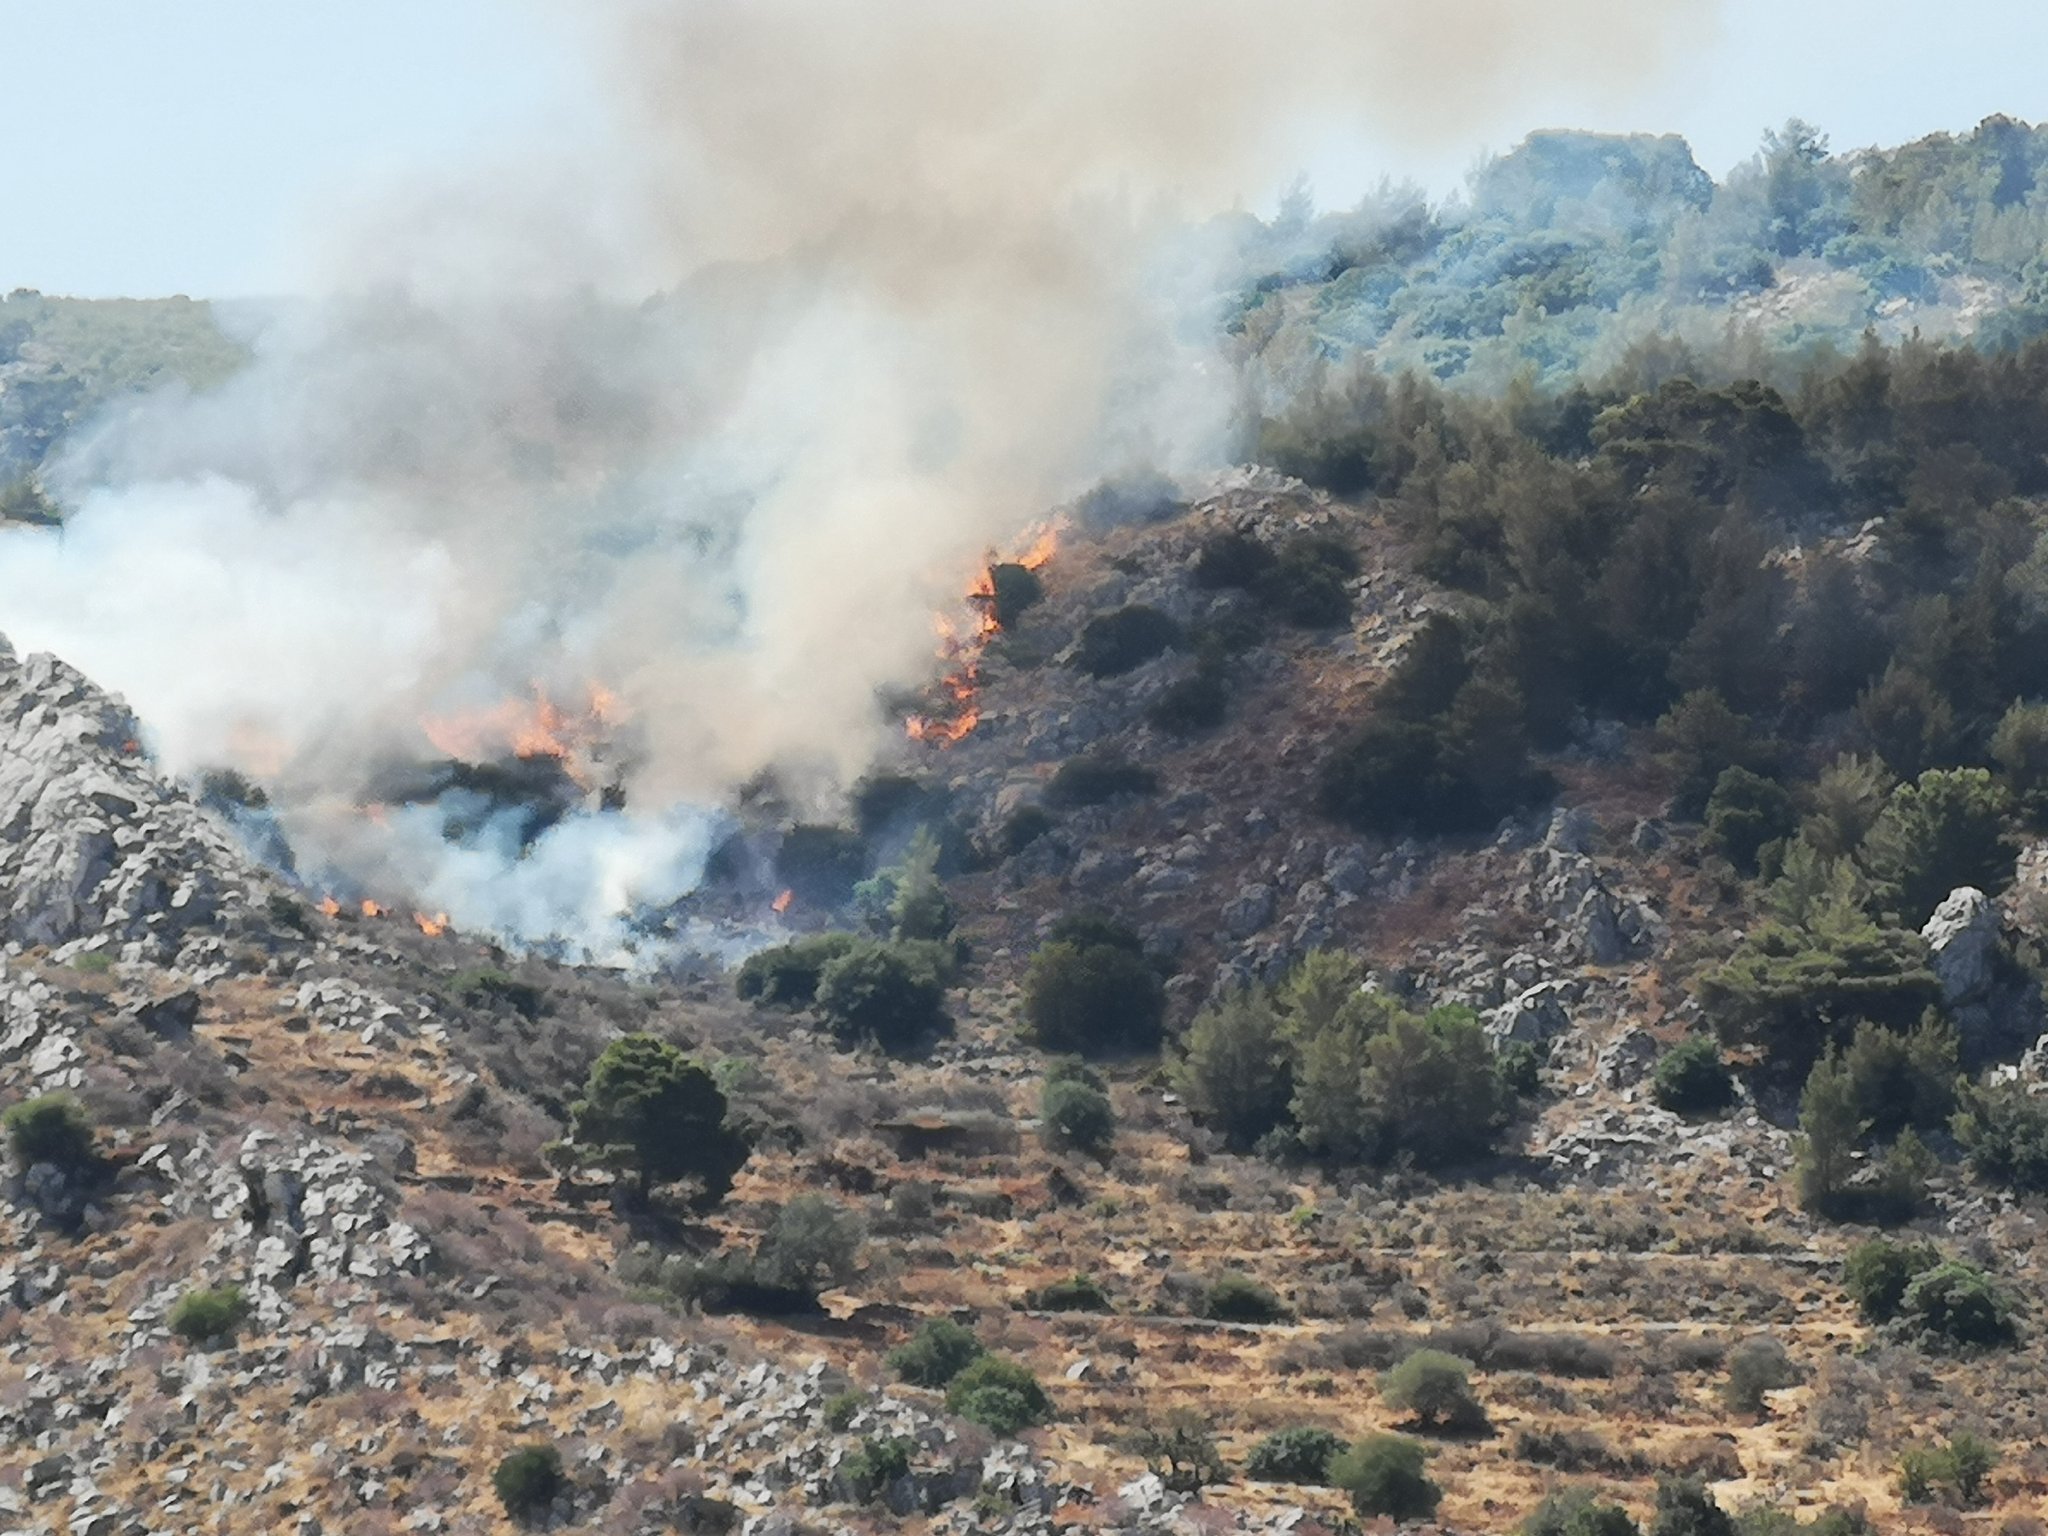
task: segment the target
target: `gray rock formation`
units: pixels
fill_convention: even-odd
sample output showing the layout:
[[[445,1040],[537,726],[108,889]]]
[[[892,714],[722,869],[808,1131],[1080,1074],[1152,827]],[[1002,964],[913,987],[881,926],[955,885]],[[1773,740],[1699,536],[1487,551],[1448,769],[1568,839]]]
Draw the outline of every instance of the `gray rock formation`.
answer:
[[[1954,889],[1937,908],[1920,932],[1930,951],[1930,963],[1941,984],[1944,1002],[1955,1024],[1966,1065],[2009,1058],[2040,1037],[2044,1022],[2040,990],[2013,959],[2005,937],[2005,918],[1998,904],[1973,886]]]
[[[0,939],[31,945],[58,945],[95,939],[147,958],[170,959],[193,931],[219,925],[269,883],[225,828],[158,772],[140,746],[140,728],[126,706],[47,653],[21,659],[0,640]]]

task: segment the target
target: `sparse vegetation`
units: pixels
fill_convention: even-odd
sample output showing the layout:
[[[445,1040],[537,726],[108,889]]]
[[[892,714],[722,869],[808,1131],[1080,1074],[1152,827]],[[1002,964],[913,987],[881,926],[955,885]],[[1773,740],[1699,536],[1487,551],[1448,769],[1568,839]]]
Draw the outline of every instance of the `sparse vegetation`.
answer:
[[[182,1295],[167,1315],[166,1324],[178,1337],[195,1346],[209,1346],[228,1342],[248,1315],[250,1307],[240,1286],[222,1285],[190,1290]]]

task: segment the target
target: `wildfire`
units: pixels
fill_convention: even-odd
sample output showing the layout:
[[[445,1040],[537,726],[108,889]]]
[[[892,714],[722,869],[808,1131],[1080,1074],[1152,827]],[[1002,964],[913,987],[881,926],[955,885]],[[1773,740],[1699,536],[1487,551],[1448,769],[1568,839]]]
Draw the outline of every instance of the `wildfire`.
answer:
[[[338,915],[341,910],[339,902],[330,895],[322,898],[318,904],[318,909],[324,916],[333,917]]]
[[[385,915],[387,909],[372,899],[364,898],[360,903],[361,915],[366,918],[376,918]]]
[[[450,922],[448,915],[444,912],[430,916],[424,913],[414,912],[411,918],[424,935],[431,938],[439,937],[447,932]]]
[[[580,770],[623,717],[618,695],[598,683],[589,684],[580,710],[564,707],[536,682],[529,699],[510,699],[486,708],[423,718],[419,724],[426,738],[442,756],[467,762],[482,762],[508,754],[523,759],[547,757],[562,761],[574,777],[583,778]]]
[[[771,910],[778,915],[786,913],[794,901],[794,889],[784,889],[771,903]]]
[[[977,728],[981,715],[979,700],[981,659],[989,642],[1002,631],[997,602],[996,567],[1007,563],[1035,572],[1053,558],[1064,522],[1057,518],[1042,526],[1023,553],[1007,561],[992,553],[966,596],[966,604],[975,617],[970,631],[945,614],[934,615],[934,625],[939,638],[938,656],[946,668],[938,686],[944,692],[946,704],[935,712],[915,714],[906,719],[906,733],[914,740],[943,747],[959,743]]]

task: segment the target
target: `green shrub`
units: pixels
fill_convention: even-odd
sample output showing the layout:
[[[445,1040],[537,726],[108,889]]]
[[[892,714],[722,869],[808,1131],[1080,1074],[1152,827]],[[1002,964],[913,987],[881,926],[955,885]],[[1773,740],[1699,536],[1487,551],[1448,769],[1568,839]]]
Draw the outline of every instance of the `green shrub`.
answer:
[[[560,1454],[552,1445],[534,1444],[513,1452],[502,1459],[492,1475],[492,1486],[509,1518],[521,1523],[531,1522],[546,1514],[567,1483]]]
[[[1070,1078],[1049,1078],[1042,1089],[1040,1105],[1041,1135],[1047,1146],[1057,1151],[1074,1150],[1097,1156],[1105,1156],[1113,1144],[1116,1128],[1116,1116],[1109,1095],[1091,1083]]]
[[[1083,756],[1066,760],[1049,781],[1044,792],[1047,803],[1062,808],[1076,808],[1097,805],[1125,795],[1147,796],[1156,793],[1159,787],[1157,775],[1150,770],[1115,758]]]
[[[1735,1082],[1716,1042],[1707,1036],[1693,1036],[1678,1044],[1659,1061],[1653,1077],[1653,1095],[1660,1107],[1682,1114],[1705,1114],[1724,1109],[1735,1101]]]
[[[1898,1316],[1903,1308],[1908,1287],[1917,1276],[1935,1267],[1942,1259],[1937,1249],[1926,1243],[1899,1243],[1876,1237],[1859,1245],[1850,1253],[1844,1268],[1844,1289],[1865,1319],[1873,1323],[1887,1323]]]
[[[1015,1360],[983,1353],[953,1377],[947,1388],[946,1404],[948,1411],[1001,1435],[1012,1435],[1024,1428],[1048,1421],[1052,1415],[1051,1403],[1029,1369]]]
[[[834,1433],[844,1432],[867,1402],[867,1395],[857,1390],[849,1390],[834,1395],[824,1403],[822,1413],[825,1426]]]
[[[822,824],[795,824],[785,834],[775,856],[776,879],[808,905],[829,909],[843,905],[868,870],[869,852],[866,840],[857,830]]]
[[[187,1291],[170,1310],[166,1321],[171,1331],[189,1343],[197,1345],[224,1341],[232,1337],[250,1310],[242,1288],[233,1284]]]
[[[1694,1478],[1662,1480],[1657,1487],[1655,1510],[1649,1536],[1734,1536],[1733,1520],[1721,1509],[1705,1482]]]
[[[840,1470],[855,1500],[864,1503],[876,1498],[886,1488],[909,1473],[915,1441],[902,1437],[870,1437],[864,1439],[859,1448],[842,1461]]]
[[[823,968],[862,942],[853,933],[833,932],[806,937],[756,952],[743,962],[736,976],[735,990],[739,998],[766,1006],[803,1007],[814,1002]]]
[[[1236,530],[1224,530],[1210,534],[1201,542],[1191,572],[1194,585],[1205,590],[1238,589],[1252,589],[1275,565],[1276,557],[1270,548],[1252,535]]]
[[[1798,1379],[1798,1371],[1783,1345],[1774,1339],[1754,1338],[1739,1345],[1729,1356],[1727,1381],[1724,1386],[1724,1400],[1733,1411],[1760,1419],[1766,1414],[1766,1394],[1791,1385]]]
[[[1246,1152],[1287,1119],[1294,1089],[1293,1050],[1284,1021],[1268,989],[1237,989],[1206,1005],[1190,1024],[1172,1068],[1172,1082],[1197,1120],[1219,1132],[1230,1149]]]
[[[1098,1282],[1088,1275],[1077,1274],[1066,1279],[1052,1282],[1031,1295],[1030,1302],[1038,1310],[1057,1312],[1095,1313],[1111,1313],[1113,1309],[1110,1298]]]
[[[1982,1270],[1961,1260],[1947,1260],[1917,1274],[1909,1283],[1902,1299],[1902,1312],[1925,1333],[1938,1340],[1963,1347],[1993,1347],[2012,1343],[2016,1336],[2012,1304],[1998,1285]]]
[[[113,957],[105,950],[88,950],[77,954],[70,962],[72,969],[83,975],[106,975],[112,970]]]
[[[1182,629],[1172,618],[1156,609],[1142,605],[1131,605],[1090,619],[1080,632],[1073,658],[1075,668],[1094,678],[1121,676],[1183,642]]]
[[[587,1156],[635,1175],[635,1193],[643,1199],[654,1184],[690,1179],[698,1185],[700,1204],[721,1201],[752,1151],[747,1135],[727,1123],[727,1101],[709,1073],[668,1042],[643,1033],[613,1040],[592,1065],[581,1098],[571,1105],[572,1138]]]
[[[1730,766],[1720,774],[1705,808],[1703,842],[1709,849],[1722,855],[1742,874],[1755,876],[1761,851],[1769,843],[1790,836],[1797,824],[1790,795],[1779,783],[1739,766]]]
[[[506,1008],[528,1019],[538,1018],[544,1002],[544,992],[534,985],[520,981],[502,970],[488,967],[478,967],[459,972],[449,983],[450,991],[462,1003],[471,1007],[487,1009]]]
[[[1055,938],[1034,954],[1024,980],[1023,1012],[1031,1039],[1043,1049],[1092,1057],[1157,1048],[1166,1004],[1160,978],[1144,957],[1124,945]]]
[[[1966,1431],[1953,1435],[1944,1447],[1911,1447],[1900,1456],[1899,1481],[1902,1496],[1909,1503],[1929,1503],[1939,1488],[1952,1492],[1960,1503],[1975,1504],[1981,1500],[1985,1480],[2001,1459],[1997,1448],[1973,1433]]]
[[[937,1389],[947,1385],[970,1364],[984,1354],[983,1347],[970,1330],[949,1319],[938,1318],[925,1321],[913,1336],[886,1356],[886,1365],[909,1384]]]
[[[1329,1484],[1349,1493],[1355,1511],[1369,1517],[1382,1516],[1403,1522],[1423,1518],[1434,1512],[1441,1499],[1441,1489],[1425,1474],[1425,1449],[1415,1441],[1389,1434],[1374,1434],[1362,1440],[1330,1461],[1328,1472]]]
[[[944,984],[927,958],[912,945],[861,940],[824,966],[817,981],[816,1004],[833,1035],[844,1044],[872,1043],[890,1054],[907,1054],[926,1046],[933,1037],[949,1032],[951,1024],[944,1010]]]
[[[1595,1490],[1576,1486],[1551,1493],[1523,1522],[1520,1528],[1521,1536],[1638,1536],[1638,1525],[1623,1507],[1599,1501]]]
[[[812,1300],[827,1287],[846,1283],[856,1272],[866,1232],[858,1216],[818,1193],[797,1194],[778,1209],[755,1247],[751,1272],[757,1284]]]
[[[1954,1132],[1965,1149],[1971,1172],[1988,1183],[2023,1193],[2048,1192],[2048,1103],[2031,1095],[2016,1083],[1970,1091],[1960,1113],[1954,1119]]]
[[[1894,790],[1865,841],[1862,858],[1880,900],[1909,926],[1919,927],[1954,888],[1973,886],[1995,896],[2010,881],[2015,857],[2006,842],[2006,821],[2012,807],[2004,792],[1983,768],[1932,769]]]
[[[1328,1484],[1330,1463],[1346,1449],[1341,1439],[1329,1430],[1313,1426],[1295,1426],[1269,1434],[1254,1447],[1245,1461],[1246,1475],[1260,1480],[1320,1486]]]
[[[74,1171],[90,1168],[96,1161],[93,1127],[82,1105],[69,1094],[47,1094],[16,1103],[0,1115],[0,1123],[16,1160],[23,1168],[44,1162]]]
[[[1332,628],[1348,623],[1352,610],[1352,599],[1347,582],[1359,572],[1357,555],[1339,540],[1326,535],[1302,535],[1283,543],[1271,567],[1256,581],[1255,590],[1263,606],[1285,623],[1308,629]]]
[[[1954,1113],[1960,1051],[1953,1027],[1931,1011],[1909,1032],[1904,1033],[1867,1023],[1858,1026],[1841,1059],[1858,1109],[1877,1138],[1888,1139],[1910,1128],[1932,1131],[1946,1126]]]
[[[1201,1315],[1212,1320],[1260,1324],[1287,1321],[1293,1314],[1272,1290],[1243,1273],[1231,1272],[1219,1277],[1208,1286],[1203,1297]]]
[[[1901,1032],[1911,1028],[1941,997],[1939,981],[1929,967],[1927,949],[1917,932],[1880,926],[1846,903],[1829,901],[1810,923],[1764,922],[1745,936],[1728,960],[1701,975],[1694,989],[1709,1022],[1725,1044],[1761,1046],[1790,1071],[1815,1061],[1829,1041],[1845,1042],[1863,1020]]]
[[[1470,1390],[1470,1362],[1440,1350],[1421,1348],[1409,1354],[1381,1377],[1380,1394],[1389,1407],[1412,1414],[1417,1426],[1426,1430],[1459,1430],[1477,1427],[1485,1422],[1484,1411]]]
[[[1552,782],[1531,767],[1518,704],[1476,681],[1449,716],[1420,723],[1379,714],[1337,740],[1318,771],[1318,808],[1323,815],[1360,831],[1389,836],[1446,836],[1489,829],[1507,814],[1543,796]]]

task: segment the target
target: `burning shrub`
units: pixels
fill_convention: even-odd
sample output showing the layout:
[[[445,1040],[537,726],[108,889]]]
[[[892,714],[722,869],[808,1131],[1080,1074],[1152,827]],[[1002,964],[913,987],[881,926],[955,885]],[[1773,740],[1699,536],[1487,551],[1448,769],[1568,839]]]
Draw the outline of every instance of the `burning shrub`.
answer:
[[[492,1486],[509,1518],[522,1524],[532,1522],[546,1514],[567,1484],[561,1456],[552,1445],[534,1444],[513,1452],[502,1459],[492,1476]]]
[[[1169,615],[1147,605],[1131,605],[1090,619],[1080,632],[1072,664],[1090,677],[1105,678],[1126,674],[1183,642],[1181,627]]]
[[[866,841],[858,831],[836,826],[801,823],[788,829],[776,854],[775,867],[779,882],[808,904],[826,908],[837,908],[851,897],[854,887],[866,873],[870,856]]]
[[[1043,599],[1043,582],[1034,570],[1022,564],[1011,562],[993,564],[989,569],[991,611],[997,625],[1005,631],[1012,629],[1023,614]]]
[[[852,933],[834,932],[805,937],[755,953],[742,963],[735,980],[737,997],[764,1006],[804,1007],[814,1002],[823,969],[862,942]]]
[[[752,1150],[745,1135],[726,1124],[727,1101],[709,1074],[668,1043],[645,1033],[614,1040],[592,1065],[582,1098],[571,1106],[572,1135],[584,1154],[635,1174],[637,1195],[643,1200],[651,1184],[690,1178],[700,1185],[700,1204],[712,1204],[722,1199]]]
[[[167,1318],[167,1324],[173,1332],[190,1344],[201,1346],[224,1342],[231,1338],[248,1313],[249,1306],[241,1288],[233,1284],[187,1291],[172,1308]]]
[[[846,1045],[871,1042],[890,1054],[910,1053],[950,1030],[951,1023],[944,1011],[944,983],[925,946],[857,941],[822,968],[816,990],[817,1005],[835,1037]]]
[[[1151,770],[1115,758],[1082,756],[1067,760],[1049,781],[1045,793],[1047,801],[1058,806],[1078,808],[1100,804],[1124,795],[1151,795],[1159,789],[1159,779]]]
[[[1120,943],[1099,942],[1086,935],[1049,942],[1033,956],[1024,983],[1024,1012],[1031,1039],[1043,1049],[1090,1056],[1157,1048],[1164,1012],[1164,992],[1159,977],[1142,954]]]

